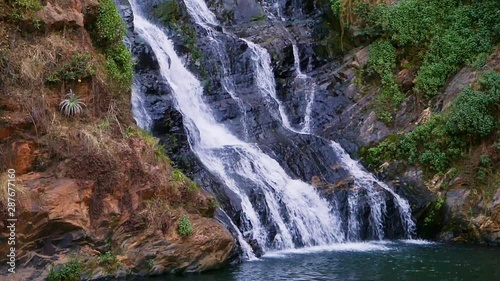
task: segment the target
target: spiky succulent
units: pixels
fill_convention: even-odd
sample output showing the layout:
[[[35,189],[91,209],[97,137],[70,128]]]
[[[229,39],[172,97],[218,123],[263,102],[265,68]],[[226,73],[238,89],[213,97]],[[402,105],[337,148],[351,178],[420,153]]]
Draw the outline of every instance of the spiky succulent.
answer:
[[[63,113],[68,116],[73,116],[78,115],[82,112],[83,108],[83,106],[87,106],[82,102],[82,99],[75,95],[71,89],[70,92],[65,96],[68,98],[63,99],[60,104],[60,108]]]

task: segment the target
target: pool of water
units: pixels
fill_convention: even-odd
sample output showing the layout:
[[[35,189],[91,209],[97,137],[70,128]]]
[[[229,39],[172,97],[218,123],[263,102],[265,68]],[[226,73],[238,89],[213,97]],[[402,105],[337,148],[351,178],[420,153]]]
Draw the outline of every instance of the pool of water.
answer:
[[[147,280],[162,281],[170,280],[181,281],[273,281],[283,280],[298,281],[321,280],[361,280],[365,281],[376,280],[390,281],[395,280],[420,280],[424,281],[439,280],[495,281],[500,279],[500,247],[483,247],[452,245],[447,245],[415,240],[405,241],[388,241],[340,244],[323,247],[316,247],[286,251],[268,253],[260,259],[243,263],[223,270],[200,274],[177,277],[165,276]]]

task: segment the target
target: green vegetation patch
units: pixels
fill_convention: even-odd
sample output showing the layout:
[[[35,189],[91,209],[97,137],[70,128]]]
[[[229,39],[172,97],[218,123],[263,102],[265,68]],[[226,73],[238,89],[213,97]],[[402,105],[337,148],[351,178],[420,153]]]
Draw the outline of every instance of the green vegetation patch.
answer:
[[[427,98],[431,98],[439,93],[440,89],[445,85],[447,79],[467,63],[477,66],[485,63],[485,58],[500,38],[500,7],[497,0],[473,0],[469,1],[451,0],[401,0],[394,4],[375,4],[380,1],[356,0],[351,1],[337,0],[331,0],[332,10],[344,24],[344,28],[348,28],[350,24],[355,24],[359,27],[372,31],[363,33],[382,38],[373,43],[371,49],[378,50],[391,44],[402,52],[398,60],[414,61],[417,72],[414,90]],[[369,56],[374,56],[372,67],[376,67],[376,72],[380,74],[381,68],[394,64],[394,56],[382,56],[388,53],[372,51]],[[395,92],[381,99],[385,102]]]
[[[117,271],[121,266],[122,264],[112,252],[108,251],[101,255],[98,259],[98,265],[104,268],[104,270],[108,273],[113,273]]]
[[[381,91],[375,101],[375,109],[378,119],[388,124],[392,122],[393,116],[398,107],[405,97],[403,93],[399,89],[398,83],[394,80],[393,70],[396,66],[397,57],[396,56],[396,48],[387,40],[379,40],[370,45],[369,52],[368,71],[376,73],[380,76],[382,87]]]
[[[121,85],[126,85],[127,90],[131,85],[133,74],[133,66],[131,58],[131,54],[123,42],[126,31],[126,27],[118,12],[117,8],[112,0],[99,0],[99,6],[97,18],[95,24],[95,31],[92,33],[95,44],[102,50],[106,57],[106,68],[110,77]]]
[[[14,0],[10,2],[13,9],[11,12],[11,19],[15,21],[30,21],[34,23],[37,28],[40,24],[35,18],[36,13],[43,8],[42,3],[38,0]]]
[[[72,261],[70,262],[65,264],[60,267],[61,268],[55,269],[53,266],[50,270],[49,274],[47,278],[48,281],[79,281],[81,278],[82,273],[83,269],[82,264],[78,261]]]
[[[426,122],[418,126],[412,131],[406,134],[398,136],[394,135],[386,139],[374,147],[360,150],[360,155],[370,167],[378,167],[383,161],[400,159],[407,160],[409,164],[419,164],[435,172],[444,172],[451,167],[451,164],[465,154],[466,148],[483,140],[492,134],[500,125],[498,113],[500,109],[500,74],[495,72],[487,72],[480,78],[480,89],[476,90],[469,87],[464,88],[450,110],[441,114],[435,114]]]
[[[179,221],[177,230],[180,235],[184,237],[188,237],[188,236],[192,235],[193,231],[193,227],[191,221],[190,221],[188,216],[183,216]]]
[[[182,17],[179,6],[175,0],[166,0],[166,1],[159,4],[154,8],[153,12],[156,17],[161,21],[166,24],[176,24],[181,18]]]
[[[95,75],[96,71],[92,64],[92,59],[90,53],[86,52],[82,53],[76,53],[71,57],[70,61],[55,71],[50,74],[46,79],[47,83],[72,82],[74,82],[80,79],[82,80],[90,78]]]

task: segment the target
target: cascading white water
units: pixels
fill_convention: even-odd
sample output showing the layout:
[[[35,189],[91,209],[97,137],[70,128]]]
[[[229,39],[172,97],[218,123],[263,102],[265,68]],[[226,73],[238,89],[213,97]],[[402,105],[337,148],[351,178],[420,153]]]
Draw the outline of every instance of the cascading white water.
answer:
[[[246,139],[248,136],[248,129],[246,121],[247,115],[246,107],[243,101],[236,95],[234,82],[230,74],[230,67],[227,62],[229,61],[228,55],[223,44],[217,37],[221,33],[212,27],[219,26],[214,14],[210,12],[204,2],[196,1],[185,1],[186,7],[189,13],[197,24],[203,28],[204,28],[208,35],[207,38],[209,38],[213,52],[219,59],[221,66],[223,72],[221,76],[221,83],[224,89],[237,103],[241,113],[242,113],[241,122],[243,130]]]
[[[301,132],[303,133],[312,134],[311,123],[312,118],[311,118],[314,101],[316,92],[316,87],[317,87],[315,83],[312,83],[310,91],[307,95],[306,99],[307,101],[303,124]]]
[[[174,49],[172,43],[162,30],[147,20],[142,16],[137,2],[132,1],[135,31],[150,45],[157,58],[161,73],[171,87],[178,109],[183,115],[192,150],[209,171],[216,176],[240,199],[246,228],[244,233],[238,232],[237,237],[247,258],[255,257],[246,239],[252,238],[265,250],[293,249],[299,246],[309,246],[324,245],[358,239],[360,231],[358,197],[360,188],[368,194],[370,210],[370,224],[376,238],[383,239],[383,217],[386,211],[385,202],[375,184],[391,194],[401,217],[408,238],[414,228],[408,203],[384,184],[377,180],[356,162],[335,142],[331,142],[331,148],[341,158],[342,164],[354,178],[355,187],[350,191],[348,199],[349,212],[347,233],[343,233],[338,210],[318,195],[312,185],[290,178],[278,162],[264,153],[255,145],[247,143],[235,136],[221,124],[216,121],[210,107],[202,100],[203,88],[194,75],[188,71]],[[277,97],[276,88],[270,57],[266,49],[244,39],[240,39],[247,43],[251,56],[256,84],[262,97],[269,97],[278,104],[278,117],[286,129],[299,134],[311,134],[310,121],[315,92],[314,81],[300,70],[297,46],[293,43],[297,78],[307,80],[312,86],[312,92],[308,95],[305,118],[300,131],[292,128],[284,107]],[[220,58],[224,72],[221,78],[224,90],[230,94],[233,99],[240,101],[233,82],[228,77],[224,46],[216,37],[223,34],[215,29],[218,24],[214,16],[202,0],[185,0],[188,11],[195,22],[206,30],[216,52],[220,51]],[[263,195],[269,217],[266,225],[273,224],[277,233],[271,237],[249,196],[248,186]],[[140,101],[144,98],[134,91],[133,96],[134,114],[140,126],[149,127],[152,123]],[[245,106],[239,102],[240,109]]]
[[[376,189],[375,183],[391,194],[401,215],[401,218],[407,237],[411,237],[415,227],[414,223],[411,217],[411,210],[408,202],[398,195],[385,184],[377,180],[370,174],[363,169],[360,164],[353,160],[338,143],[332,141],[330,145],[335,152],[339,157],[343,166],[347,169],[354,178],[356,188],[364,188],[368,195],[368,202],[370,206],[371,221],[370,219],[375,238],[384,239],[383,222],[383,217],[386,212],[386,205],[383,199],[380,191]],[[270,64],[270,57],[267,51],[263,48],[255,44],[248,42],[256,57],[253,59],[260,62],[255,74],[260,82],[259,85],[262,89],[261,93],[270,95],[278,104],[279,112],[283,122],[284,127],[294,132],[304,134],[311,134],[306,130],[298,131],[294,129],[290,123],[285,111],[284,107],[276,95],[274,78]],[[349,206],[351,207],[349,221],[349,234],[353,237],[359,237],[354,235],[359,233],[359,225],[357,222],[359,208],[355,208],[359,192],[355,191],[349,195]]]
[[[152,119],[148,113],[144,105],[145,101],[144,95],[140,91],[136,81],[134,81],[132,87],[131,100],[133,115],[134,120],[135,120],[137,125],[142,129],[148,131],[151,129],[152,123]]]
[[[416,227],[411,215],[411,209],[407,201],[397,194],[384,183],[376,179],[372,175],[362,168],[360,164],[352,159],[338,143],[332,141],[330,145],[335,152],[339,157],[343,166],[347,169],[354,178],[355,188],[349,195],[348,202],[350,214],[348,221],[348,238],[357,238],[360,231],[358,222],[359,214],[359,207],[356,208],[358,202],[359,188],[363,188],[367,192],[370,209],[370,222],[375,236],[379,239],[384,239],[383,222],[383,217],[386,212],[386,204],[380,191],[376,189],[376,184],[392,195],[394,203],[398,209],[405,232],[406,237],[410,238],[414,232]],[[267,94],[277,102],[279,111],[284,127],[296,133],[307,134],[311,135],[310,123],[316,85],[313,80],[310,82],[313,90],[308,101],[306,108],[306,113],[302,130],[298,131],[292,127],[283,105],[276,95],[274,77],[272,73],[270,56],[265,49],[255,44],[248,42],[255,55],[254,61],[260,61],[259,66],[256,71],[262,74],[256,73],[260,85],[264,85],[262,93]],[[298,48],[295,43],[292,43],[294,58],[294,63],[296,70],[298,79],[308,79],[309,77],[301,71]]]
[[[360,187],[365,188],[371,193],[377,193],[375,189],[375,183],[393,196],[393,200],[399,211],[401,217],[401,221],[406,232],[406,236],[410,239],[416,228],[414,221],[413,223],[410,205],[408,204],[407,200],[403,199],[384,183],[377,179],[371,174],[366,171],[357,161],[353,160],[339,144],[335,142],[331,142],[330,145],[340,158],[342,163],[354,177],[356,185]],[[377,214],[375,220],[382,215]],[[385,209],[385,206],[381,206],[380,209]],[[379,228],[381,232],[383,235],[383,231]]]
[[[179,111],[183,114],[185,126],[189,132],[189,139],[192,150],[206,167],[210,171],[225,183],[240,199],[245,218],[252,227],[251,237],[257,241],[266,250],[267,245],[274,249],[288,249],[296,247],[295,239],[299,239],[301,244],[306,246],[323,245],[344,241],[344,237],[340,230],[340,220],[331,211],[329,203],[315,192],[313,187],[301,181],[290,178],[276,160],[265,154],[255,145],[244,142],[233,135],[222,125],[217,123],[209,107],[202,99],[203,89],[199,81],[186,68],[174,49],[171,41],[161,29],[148,21],[142,16],[137,2],[131,1],[134,17],[134,26],[136,33],[150,45],[158,61],[161,73],[171,87]],[[261,219],[252,204],[244,188],[239,185],[242,181],[263,193],[273,223],[278,233],[273,237],[269,237],[261,222]],[[213,16],[202,14],[208,11],[204,2],[197,0],[186,0],[199,14],[192,17],[210,23]],[[243,239],[239,243],[246,243]]]
[[[304,83],[308,83],[310,88],[306,93],[306,97],[307,103],[303,122],[301,132],[309,134],[311,133],[311,121],[312,107],[313,107],[316,90],[317,85],[309,76],[305,74],[301,71],[300,62],[299,52],[297,44],[292,42],[292,46],[294,58],[294,67],[295,65],[297,75],[295,79]]]

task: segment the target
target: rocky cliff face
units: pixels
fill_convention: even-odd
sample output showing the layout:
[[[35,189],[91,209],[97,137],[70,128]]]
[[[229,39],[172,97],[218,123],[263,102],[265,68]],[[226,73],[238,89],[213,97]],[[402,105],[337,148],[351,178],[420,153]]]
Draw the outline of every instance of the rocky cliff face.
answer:
[[[64,3],[49,1],[42,7],[20,20],[13,16],[19,7],[0,0],[0,78],[0,157],[2,201],[0,205],[0,260],[4,269],[9,246],[6,239],[9,234],[6,226],[7,210],[6,199],[7,169],[15,169],[16,201],[16,274],[2,275],[1,280],[44,280],[48,274],[56,274],[73,266],[73,271],[86,280],[133,274],[143,275],[167,273],[198,272],[221,267],[234,257],[234,242],[229,231],[213,217],[217,206],[213,198],[172,166],[156,140],[135,126],[130,111],[130,89],[116,82],[105,69],[106,59],[93,42],[90,28],[99,16],[101,2],[76,0]],[[58,105],[70,89],[85,103],[79,116],[65,116]],[[183,232],[178,229],[181,219],[188,222],[190,231]]]
[[[476,80],[482,71],[488,69],[497,70],[496,55],[492,57],[480,72],[465,68],[449,81],[444,94],[424,105],[417,95],[409,94],[399,107],[391,125],[386,125],[377,118],[374,109],[375,97],[380,91],[380,83],[375,79],[362,81],[363,70],[368,60],[368,48],[364,46],[370,42],[370,38],[361,36],[349,39],[349,33],[342,37],[331,14],[328,1],[243,1],[220,0],[206,2],[227,31],[262,45],[270,52],[277,85],[277,95],[285,106],[292,126],[299,128],[304,121],[310,84],[300,84],[295,81],[297,66],[294,59],[293,44],[297,47],[300,68],[317,85],[311,116],[311,131],[324,138],[337,141],[355,157],[362,147],[369,147],[392,135],[408,132],[427,120],[431,113],[443,110],[455,99],[460,89]],[[231,73],[235,76],[236,87],[242,92],[249,93],[242,98],[244,103],[249,105],[245,113],[239,112],[237,104],[222,88],[220,63],[217,59],[217,53],[189,17],[182,2],[178,2],[182,16],[181,25],[193,26],[197,33],[196,44],[203,55],[199,58],[192,57],[193,49],[184,43],[181,35],[164,22],[178,45],[178,52],[184,53],[191,69],[206,86],[206,97],[220,121],[239,135],[257,143],[280,159],[289,173],[328,191],[351,187],[353,181],[345,174],[333,168],[304,167],[296,164],[310,157],[298,158],[298,150],[303,145],[309,149],[322,146],[304,137],[303,143],[288,145],[286,132],[269,129],[280,127],[269,118],[266,107],[251,96],[256,91],[248,65],[236,63],[247,60],[245,53],[248,46],[240,41],[222,37],[232,63]],[[419,234],[426,238],[498,244],[498,202],[487,198],[496,198],[498,194],[497,188],[493,192],[493,196],[478,196],[471,201],[463,182],[438,175],[431,179],[420,167],[410,167],[402,161],[396,161],[373,170],[396,191],[410,201],[419,227]],[[169,96],[169,90],[157,78],[159,74],[148,74],[156,83],[143,83],[145,92],[155,94],[146,96],[154,116],[153,131],[166,144],[171,144],[169,153],[176,165],[185,171],[218,197],[222,205],[232,210],[229,215],[238,218],[242,210],[237,206],[230,206],[227,193],[219,191],[221,183],[207,173],[190,151],[183,128],[181,115],[176,111]],[[397,81],[403,91],[409,91],[413,86],[416,72],[404,69],[397,74]],[[456,191],[468,198],[465,202],[449,199],[439,202],[444,197],[454,198]],[[438,187],[444,184],[453,183],[450,190],[442,190]],[[243,116],[253,116],[245,120],[248,128],[240,126]],[[334,156],[328,156],[322,163],[335,162]],[[436,219],[436,224],[424,223],[430,216]],[[151,53],[146,48],[137,52],[145,54]],[[258,201],[260,195],[256,194],[253,200]],[[274,19],[269,19],[265,16],[273,15]],[[328,154],[316,151],[324,157]],[[151,11],[157,7],[152,3]],[[151,81],[144,76],[144,81]]]

